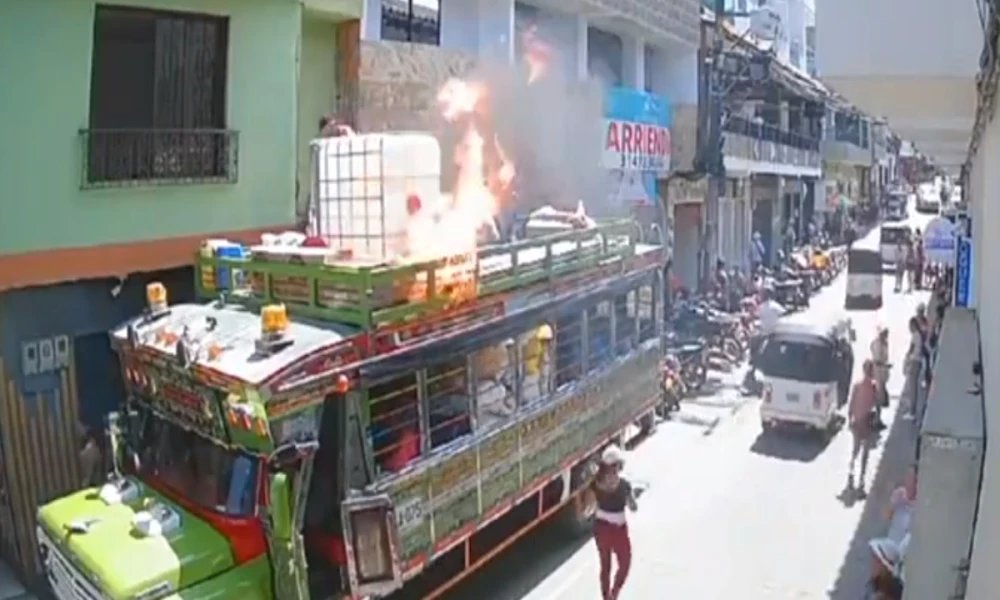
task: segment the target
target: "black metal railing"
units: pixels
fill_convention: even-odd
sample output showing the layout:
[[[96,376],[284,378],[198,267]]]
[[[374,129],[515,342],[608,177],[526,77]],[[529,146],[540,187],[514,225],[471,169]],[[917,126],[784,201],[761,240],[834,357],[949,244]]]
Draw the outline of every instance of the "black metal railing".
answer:
[[[725,121],[724,130],[728,132],[747,136],[753,139],[762,140],[806,150],[819,151],[820,147],[819,139],[809,136],[781,129],[773,125],[765,123],[756,123],[742,117],[731,116]]]
[[[113,187],[133,185],[203,183],[236,183],[238,174],[238,132],[230,130],[208,129],[91,129],[80,131],[83,153],[82,187]]]

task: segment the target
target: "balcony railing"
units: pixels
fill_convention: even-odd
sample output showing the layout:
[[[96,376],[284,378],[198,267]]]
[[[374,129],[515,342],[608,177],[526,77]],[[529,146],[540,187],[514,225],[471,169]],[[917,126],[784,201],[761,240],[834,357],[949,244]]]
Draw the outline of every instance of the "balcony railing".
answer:
[[[229,130],[207,129],[93,129],[80,131],[83,153],[82,188],[203,183],[236,183],[238,174],[238,132]]]
[[[766,123],[756,123],[741,117],[729,117],[724,127],[725,131],[732,133],[741,134],[756,140],[767,141],[804,150],[819,152],[820,144],[818,139],[793,132],[787,131]]]

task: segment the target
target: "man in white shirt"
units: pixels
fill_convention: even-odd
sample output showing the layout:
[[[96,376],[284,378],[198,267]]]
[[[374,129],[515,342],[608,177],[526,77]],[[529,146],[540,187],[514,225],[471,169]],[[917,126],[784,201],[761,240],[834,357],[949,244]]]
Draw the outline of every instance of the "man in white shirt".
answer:
[[[781,305],[773,300],[769,288],[761,290],[761,302],[758,309],[758,316],[759,324],[757,334],[753,336],[750,342],[750,350],[751,356],[749,366],[744,379],[744,387],[750,390],[754,389],[756,381],[756,365],[764,339],[773,332],[785,310]]]

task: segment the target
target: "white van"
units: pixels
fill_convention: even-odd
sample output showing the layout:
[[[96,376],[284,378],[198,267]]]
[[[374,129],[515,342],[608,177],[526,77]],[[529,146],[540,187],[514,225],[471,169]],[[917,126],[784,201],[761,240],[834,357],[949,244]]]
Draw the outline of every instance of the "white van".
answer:
[[[908,226],[900,224],[888,224],[882,226],[880,232],[880,241],[879,250],[884,264],[894,265],[897,259],[898,249],[901,244],[905,247],[906,240],[910,239],[912,234],[911,230]]]
[[[827,328],[805,323],[782,323],[764,340],[757,363],[762,379],[763,388],[760,415],[763,429],[767,431],[784,424],[804,426],[826,434],[833,432],[839,409],[847,402],[853,366],[853,355],[851,344],[856,335],[849,319],[844,319]]]

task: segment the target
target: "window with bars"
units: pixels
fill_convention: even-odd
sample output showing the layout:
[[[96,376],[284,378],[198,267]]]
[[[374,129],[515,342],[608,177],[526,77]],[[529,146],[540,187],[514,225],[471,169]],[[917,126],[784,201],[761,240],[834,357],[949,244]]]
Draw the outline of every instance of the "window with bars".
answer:
[[[383,40],[434,45],[440,45],[440,17],[441,13],[440,0],[382,0],[381,36]]]
[[[98,6],[95,14],[89,128],[81,131],[84,150],[84,187],[129,183],[234,182],[236,178],[236,133],[226,129],[228,37],[229,23],[226,17],[135,8]]]

